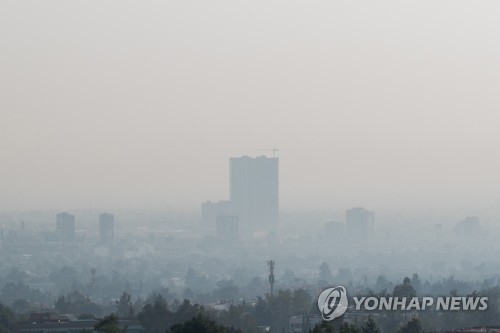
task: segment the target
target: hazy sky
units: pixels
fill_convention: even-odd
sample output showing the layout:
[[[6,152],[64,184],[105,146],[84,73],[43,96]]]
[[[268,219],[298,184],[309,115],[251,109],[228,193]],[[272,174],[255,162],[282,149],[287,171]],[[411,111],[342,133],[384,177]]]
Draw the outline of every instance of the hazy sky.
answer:
[[[220,0],[208,1],[4,1],[0,5],[0,209],[114,207],[197,207],[202,200],[228,199],[228,157],[269,153],[256,148],[280,148],[281,204],[283,208],[344,208],[361,204],[371,208],[440,207],[474,213],[500,204],[500,2],[495,0],[369,1]]]

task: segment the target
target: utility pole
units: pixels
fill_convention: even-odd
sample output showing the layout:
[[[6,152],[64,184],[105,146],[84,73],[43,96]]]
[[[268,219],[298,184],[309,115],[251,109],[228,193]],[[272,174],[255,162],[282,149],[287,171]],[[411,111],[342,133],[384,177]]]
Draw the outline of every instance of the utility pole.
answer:
[[[269,267],[270,274],[269,275],[269,280],[270,286],[271,296],[273,296],[273,289],[275,280],[274,275],[275,261],[271,259],[272,260],[268,260],[267,263]]]

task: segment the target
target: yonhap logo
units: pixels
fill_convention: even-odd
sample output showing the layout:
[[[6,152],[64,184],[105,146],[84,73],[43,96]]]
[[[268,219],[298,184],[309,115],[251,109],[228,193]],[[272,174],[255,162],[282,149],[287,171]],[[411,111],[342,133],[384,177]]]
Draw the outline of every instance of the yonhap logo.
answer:
[[[488,297],[478,295],[472,296],[467,296],[422,297],[400,297],[396,296],[378,297],[371,296],[365,297],[353,296],[352,299],[354,303],[350,311],[424,311],[430,308],[436,311],[484,311],[488,309]],[[325,289],[319,296],[317,301],[322,317],[325,321],[330,321],[343,315],[346,311],[348,307],[348,301],[346,289],[341,286]]]
[[[347,293],[345,288],[341,286],[326,289],[318,296],[318,307],[322,315],[322,318],[326,321],[330,321],[341,316],[346,312],[348,305]]]

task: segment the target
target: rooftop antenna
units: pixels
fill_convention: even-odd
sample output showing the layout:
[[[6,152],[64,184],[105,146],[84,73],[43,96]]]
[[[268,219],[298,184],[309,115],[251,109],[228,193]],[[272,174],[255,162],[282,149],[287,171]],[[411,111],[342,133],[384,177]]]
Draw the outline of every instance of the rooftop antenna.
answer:
[[[276,153],[279,152],[279,149],[275,147],[271,148],[273,149],[256,149],[254,150],[261,151],[272,151],[272,155],[274,159],[276,157]]]
[[[275,260],[271,260],[273,259],[269,260],[268,259],[267,263],[269,267],[270,274],[269,275],[269,280],[270,286],[271,296],[273,296],[273,289],[275,280],[274,276]]]
[[[93,289],[94,288],[96,281],[96,268],[91,268],[91,274],[90,285]]]

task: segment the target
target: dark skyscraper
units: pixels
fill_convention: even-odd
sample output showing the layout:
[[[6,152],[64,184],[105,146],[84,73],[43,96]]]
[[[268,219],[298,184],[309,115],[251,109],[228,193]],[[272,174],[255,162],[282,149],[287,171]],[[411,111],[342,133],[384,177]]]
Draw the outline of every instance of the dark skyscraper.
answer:
[[[106,244],[112,243],[114,238],[114,215],[112,214],[107,213],[103,213],[99,215],[99,230],[100,242]]]
[[[240,224],[240,230],[244,231],[249,231],[272,230],[277,226],[279,217],[279,159],[274,157],[270,158],[263,156],[253,158],[246,156],[235,158],[230,158],[230,201],[234,213],[239,216]]]
[[[60,241],[65,242],[73,242],[75,239],[75,219],[74,215],[72,215],[66,212],[56,214],[56,232],[58,237]]]

